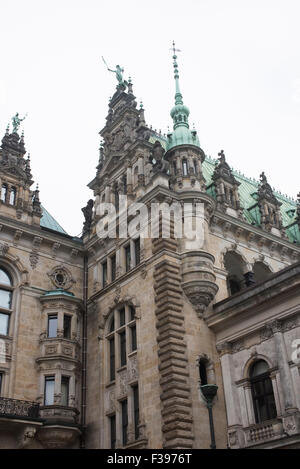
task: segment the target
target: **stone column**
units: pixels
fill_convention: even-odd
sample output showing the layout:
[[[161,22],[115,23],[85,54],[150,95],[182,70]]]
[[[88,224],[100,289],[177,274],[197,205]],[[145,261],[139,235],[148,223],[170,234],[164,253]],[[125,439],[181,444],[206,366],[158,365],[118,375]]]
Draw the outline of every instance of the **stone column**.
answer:
[[[277,414],[278,416],[282,415],[282,410],[280,401],[280,397],[278,389],[277,374],[277,372],[274,372],[270,373],[270,378],[272,382],[272,384],[274,396],[276,406]]]
[[[282,385],[282,389],[284,401],[285,413],[294,412],[296,408],[295,398],[293,390],[293,386],[290,369],[289,367],[287,353],[282,332],[282,325],[278,320],[274,320],[276,321],[271,322],[270,326],[274,335],[274,339],[276,352],[276,356],[278,361],[278,365],[280,376],[280,380]]]
[[[132,169],[130,165],[129,167],[128,165],[126,174],[127,180],[127,192],[128,194],[132,193]]]
[[[217,350],[221,355],[220,359],[221,363],[223,379],[224,387],[224,391],[226,404],[227,414],[228,426],[241,425],[241,415],[240,411],[239,400],[236,387],[234,384],[235,378],[233,375],[232,365],[231,348],[231,343],[225,342],[217,346]]]
[[[248,418],[248,425],[256,424],[255,423],[255,415],[254,411],[252,395],[251,388],[251,384],[247,379],[247,381],[244,385],[245,400],[246,402]]]

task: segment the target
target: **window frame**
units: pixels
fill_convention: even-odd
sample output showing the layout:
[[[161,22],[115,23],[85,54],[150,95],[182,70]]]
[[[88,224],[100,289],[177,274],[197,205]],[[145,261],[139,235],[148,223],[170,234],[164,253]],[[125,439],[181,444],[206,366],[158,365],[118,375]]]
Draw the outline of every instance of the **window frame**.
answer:
[[[55,387],[55,375],[45,375],[44,378],[44,406],[50,406],[54,405],[54,401]],[[48,382],[53,382],[53,402],[52,404],[48,404],[46,401],[46,397],[47,385]]]
[[[255,419],[256,425],[264,422],[270,420],[277,418],[277,410],[272,381],[270,377],[270,370],[253,377],[251,375],[253,368],[259,361],[255,361],[250,368],[249,376],[251,387],[251,393]],[[254,385],[260,382],[263,389],[263,394],[257,394]],[[262,399],[266,409],[267,417],[263,419],[261,415],[262,411],[262,405],[259,403]],[[266,392],[266,382],[271,390]],[[265,362],[267,364],[266,360],[260,360]],[[272,411],[272,405],[273,407],[273,414]]]

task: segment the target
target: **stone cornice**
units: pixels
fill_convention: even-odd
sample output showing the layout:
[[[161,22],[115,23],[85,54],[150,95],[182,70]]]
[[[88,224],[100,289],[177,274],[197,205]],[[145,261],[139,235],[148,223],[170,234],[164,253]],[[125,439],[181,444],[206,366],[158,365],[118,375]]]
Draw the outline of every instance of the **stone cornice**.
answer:
[[[218,211],[215,211],[212,220],[212,225],[224,225],[228,222],[227,229],[228,232],[233,225],[236,232],[236,227],[237,227],[244,231],[251,233],[258,238],[264,238],[270,242],[270,244],[275,243],[279,245],[283,246],[292,251],[299,253],[300,257],[300,246],[297,246],[286,239],[281,238],[258,227],[251,225],[242,219],[233,217],[227,214],[222,213]],[[234,234],[234,238],[236,237]]]
[[[274,274],[261,284],[255,285],[233,296],[219,302],[214,305],[212,313],[205,318],[209,327],[221,327],[221,323],[227,323],[229,322],[238,315],[249,312],[266,302],[268,302],[279,295],[282,298],[289,294],[293,291],[297,292],[300,286],[300,263],[296,263],[275,274]]]

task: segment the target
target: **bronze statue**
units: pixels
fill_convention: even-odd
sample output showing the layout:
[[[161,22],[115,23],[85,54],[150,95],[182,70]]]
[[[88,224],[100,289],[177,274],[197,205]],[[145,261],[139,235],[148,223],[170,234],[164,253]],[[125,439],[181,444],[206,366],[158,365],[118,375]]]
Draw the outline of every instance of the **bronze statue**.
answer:
[[[103,62],[105,63],[105,64],[108,70],[114,73],[115,73],[118,82],[118,86],[123,86],[127,87],[128,86],[128,82],[127,81],[123,79],[124,68],[122,68],[118,65],[116,65],[116,70],[113,70],[109,68],[105,60],[102,55]]]
[[[26,119],[27,114],[22,118],[19,117],[19,113],[17,112],[15,116],[12,119],[13,129],[13,133],[18,133],[19,128],[22,121]]]

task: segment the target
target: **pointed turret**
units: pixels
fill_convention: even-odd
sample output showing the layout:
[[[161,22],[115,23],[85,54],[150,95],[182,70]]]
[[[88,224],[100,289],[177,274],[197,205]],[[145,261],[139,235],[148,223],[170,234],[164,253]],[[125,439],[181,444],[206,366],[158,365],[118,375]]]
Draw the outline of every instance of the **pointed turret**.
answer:
[[[281,203],[277,200],[269,183],[268,182],[264,172],[260,176],[260,184],[258,190],[258,204],[261,216],[261,224],[262,228],[268,231],[274,231],[275,228],[275,234],[281,233],[282,236],[285,236],[282,223],[282,219],[280,209]]]
[[[173,61],[175,85],[175,104],[170,113],[173,120],[173,132],[169,132],[167,136],[167,144],[166,148],[167,152],[165,156],[166,160],[170,163],[170,187],[174,190],[185,190],[191,188],[205,192],[205,181],[202,170],[202,164],[205,158],[205,154],[201,148],[196,129],[190,129],[188,120],[190,112],[188,108],[183,102],[183,97],[180,90],[179,79],[179,75],[175,45],[173,41]]]
[[[196,129],[190,130],[189,125],[188,118],[190,113],[189,109],[183,102],[183,97],[180,90],[179,79],[179,72],[178,68],[176,51],[175,47],[175,43],[173,41],[173,65],[174,69],[175,89],[175,105],[172,109],[170,113],[173,120],[173,132],[168,134],[167,151],[177,146],[182,145],[194,145],[200,148],[200,144]]]

